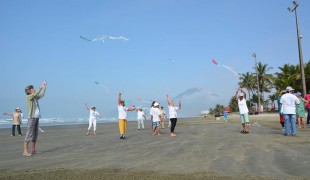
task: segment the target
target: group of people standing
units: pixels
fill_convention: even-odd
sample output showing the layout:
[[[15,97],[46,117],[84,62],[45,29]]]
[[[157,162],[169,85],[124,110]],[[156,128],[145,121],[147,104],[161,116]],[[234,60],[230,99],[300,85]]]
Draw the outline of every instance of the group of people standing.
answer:
[[[310,124],[310,94],[305,95],[305,98],[303,98],[301,93],[300,92],[294,93],[294,89],[292,87],[288,86],[285,90],[281,92],[278,98],[278,103],[280,119],[280,122],[283,128],[284,134],[284,136],[296,136],[296,121],[297,119],[298,128],[306,128],[306,126]],[[306,119],[306,115],[305,108],[308,112],[307,121],[306,123],[305,117]]]
[[[137,111],[138,127],[139,131],[141,127],[143,129],[144,129],[144,125],[143,121],[147,119],[144,112],[142,108],[137,109],[136,107],[126,107],[125,104],[124,100],[122,100],[122,93],[119,93],[118,100],[119,125],[120,139],[126,139],[125,132],[126,134],[127,118],[127,111]],[[158,107],[161,105],[157,102],[153,101],[151,106],[150,111],[152,130],[152,135],[159,135],[160,137],[161,133],[160,132],[161,128],[164,128],[164,117],[165,113],[163,109],[163,108]],[[177,120],[177,111],[181,109],[181,101],[179,101],[179,103],[178,107],[174,107],[174,101],[171,101],[168,95],[167,94],[167,98],[169,113],[169,118],[171,122],[170,132],[171,132],[170,136],[174,137],[176,135],[174,131],[176,126]]]

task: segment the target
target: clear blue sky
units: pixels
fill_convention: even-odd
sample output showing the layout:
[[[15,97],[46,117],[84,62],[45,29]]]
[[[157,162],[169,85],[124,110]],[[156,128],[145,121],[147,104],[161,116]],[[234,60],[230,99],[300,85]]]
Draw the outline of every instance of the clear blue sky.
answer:
[[[196,114],[213,106],[217,103],[227,105],[229,100],[237,88],[238,78],[226,69],[213,65],[211,61],[213,57],[220,63],[231,67],[239,73],[253,72],[254,60],[251,53],[255,52],[259,61],[274,68],[272,72],[276,72],[284,63],[299,64],[297,45],[295,21],[294,14],[287,11],[287,7],[293,6],[291,0],[219,0],[215,1],[205,0],[115,0],[111,1],[103,0],[70,0],[66,1],[60,0],[32,1],[2,0],[0,4],[0,22],[1,26],[0,45],[0,81],[1,85],[0,106],[1,112],[12,111],[18,106],[26,111],[25,95],[24,90],[25,86],[32,84],[36,87],[44,81],[48,81],[46,96],[40,101],[43,117],[79,117],[88,116],[84,106],[85,100],[91,105],[96,106],[101,113],[105,114],[116,108],[117,97],[118,91],[123,91],[124,98],[136,101],[139,96],[144,100],[164,100],[166,93],[175,96],[192,87],[199,87],[221,96],[215,97],[206,94],[192,95],[183,99],[184,114]],[[305,63],[310,59],[310,22],[310,0],[300,0],[299,13],[300,30],[303,35],[302,44]],[[100,42],[88,42],[79,38],[81,35],[92,39],[98,35],[125,36],[129,41],[108,40],[104,43]],[[102,82],[112,93],[107,94],[104,89],[94,83],[94,81]]]

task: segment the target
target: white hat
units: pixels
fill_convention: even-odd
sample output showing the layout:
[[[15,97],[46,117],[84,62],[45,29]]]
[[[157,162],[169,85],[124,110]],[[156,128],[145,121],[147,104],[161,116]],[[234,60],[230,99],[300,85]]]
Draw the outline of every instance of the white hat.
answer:
[[[290,86],[289,85],[286,89],[286,91],[290,91],[295,90]]]
[[[238,94],[239,98],[240,97],[244,96],[244,94],[245,93],[241,92],[239,93]]]
[[[155,102],[154,105],[154,107],[159,106],[159,103]]]

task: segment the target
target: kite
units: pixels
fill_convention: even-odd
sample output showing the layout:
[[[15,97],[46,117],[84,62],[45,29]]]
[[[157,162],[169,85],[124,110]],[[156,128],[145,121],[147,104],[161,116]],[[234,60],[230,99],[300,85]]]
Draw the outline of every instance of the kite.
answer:
[[[240,77],[240,74],[234,71],[232,67],[231,69],[231,67],[220,64],[216,61],[213,59],[212,58],[212,62],[213,64],[221,66],[227,69],[232,72],[232,73],[238,77]]]
[[[96,84],[104,88],[109,95],[109,90],[104,86],[98,82],[96,80],[95,83]]]
[[[97,36],[97,37],[93,39],[89,39],[82,36],[80,36],[80,38],[90,42],[101,41],[104,43],[106,39],[117,40],[119,40],[128,41],[129,39],[122,36],[115,37],[111,36],[101,35],[103,36]]]
[[[133,103],[129,100],[125,100],[124,103],[126,107],[131,108],[133,107]]]

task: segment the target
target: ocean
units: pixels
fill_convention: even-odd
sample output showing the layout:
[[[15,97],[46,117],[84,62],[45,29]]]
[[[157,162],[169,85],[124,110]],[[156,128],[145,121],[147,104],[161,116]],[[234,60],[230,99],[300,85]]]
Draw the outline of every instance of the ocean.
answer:
[[[68,125],[73,125],[84,124],[88,124],[88,118],[40,118],[39,122],[39,126],[49,126]],[[12,118],[9,118],[5,119],[0,119],[0,128],[11,128],[12,126]],[[118,122],[118,119],[115,117],[111,118],[99,118],[97,119],[97,123],[107,123]],[[28,119],[22,119],[22,122],[21,127],[27,127],[27,125]],[[128,121],[135,121],[135,119],[128,119]]]

